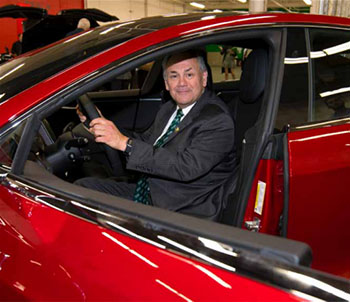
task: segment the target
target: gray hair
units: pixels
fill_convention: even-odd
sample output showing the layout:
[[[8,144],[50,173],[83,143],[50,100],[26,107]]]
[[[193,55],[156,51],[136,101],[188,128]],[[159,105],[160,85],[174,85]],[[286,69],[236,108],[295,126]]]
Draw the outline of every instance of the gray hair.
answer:
[[[86,30],[90,29],[90,21],[86,18],[81,18],[78,23],[77,28],[82,28],[80,29]]]
[[[175,57],[179,59],[185,59],[196,58],[200,68],[201,72],[203,72],[207,71],[207,67],[204,60],[203,56],[201,55],[196,51],[185,51],[185,52],[169,55],[164,58],[162,62],[163,73],[163,77],[165,81],[167,78],[166,70],[168,66],[168,63],[170,59]]]

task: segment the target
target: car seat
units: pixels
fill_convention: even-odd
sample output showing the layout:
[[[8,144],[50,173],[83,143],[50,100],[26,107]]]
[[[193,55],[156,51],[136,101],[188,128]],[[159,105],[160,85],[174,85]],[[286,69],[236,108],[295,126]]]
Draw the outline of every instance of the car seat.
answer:
[[[242,170],[242,164],[241,160],[243,141],[247,139],[246,136],[247,131],[253,127],[257,120],[260,112],[264,92],[266,84],[268,65],[268,57],[267,50],[261,48],[252,50],[247,59],[243,62],[242,71],[239,87],[239,93],[231,101],[227,103],[235,123],[235,142],[238,165],[240,165],[240,170]],[[238,177],[241,177],[243,171],[239,171],[236,175],[235,180],[230,179],[231,185],[227,187],[228,191],[226,195],[227,199],[226,207],[222,216],[221,222],[227,224],[233,224],[234,222],[235,213],[238,203],[236,191]]]
[[[239,85],[239,94],[227,104],[230,110],[232,116],[235,122],[236,131],[235,136],[235,140],[238,156],[240,159],[242,148],[242,144],[246,131],[254,125],[260,112],[263,94],[265,88],[268,64],[268,60],[267,51],[264,49],[253,49],[243,64],[241,77]]]

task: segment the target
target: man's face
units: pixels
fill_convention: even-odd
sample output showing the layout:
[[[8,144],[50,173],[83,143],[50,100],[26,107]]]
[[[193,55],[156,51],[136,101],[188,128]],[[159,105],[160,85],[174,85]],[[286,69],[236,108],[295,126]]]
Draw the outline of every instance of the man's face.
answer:
[[[167,89],[174,100],[180,108],[185,108],[190,105],[194,103],[202,94],[207,83],[207,72],[201,72],[197,58],[190,58],[182,60],[175,60],[175,62],[170,57],[166,70],[166,77],[165,84]]]

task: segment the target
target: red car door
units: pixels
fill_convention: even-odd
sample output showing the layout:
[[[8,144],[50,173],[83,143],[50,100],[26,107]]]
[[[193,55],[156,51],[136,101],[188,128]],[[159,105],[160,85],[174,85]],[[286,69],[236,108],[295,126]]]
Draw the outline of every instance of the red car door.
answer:
[[[253,230],[280,235],[307,243],[311,246],[313,253],[313,267],[328,272],[349,278],[350,274],[349,242],[347,234],[347,219],[350,208],[350,199],[347,194],[350,183],[350,95],[349,91],[350,71],[350,48],[347,43],[350,37],[349,32],[340,29],[310,28],[288,28],[288,32],[282,89],[274,128],[284,137],[278,141],[274,139],[274,145],[279,145],[283,155],[276,158],[268,157],[261,160],[256,170],[244,219],[243,227]],[[284,181],[279,177],[284,173]],[[283,156],[284,165],[280,160]],[[278,137],[274,133],[271,137]]]
[[[308,121],[313,122],[292,128],[288,134],[289,172],[289,197],[287,237],[303,241],[311,246],[314,254],[313,266],[325,271],[350,278],[350,262],[349,253],[350,243],[348,239],[348,215],[350,208],[350,201],[348,190],[350,183],[350,128],[349,124],[350,104],[349,84],[350,76],[350,63],[348,42],[350,37],[349,32],[338,29],[330,29],[314,28],[309,30],[310,55],[309,66],[309,79],[311,95],[309,99]]]
[[[290,193],[289,197],[288,218],[287,237],[308,243],[313,251],[313,266],[319,269],[349,278],[350,274],[350,257],[349,259],[350,242],[347,238],[348,226],[348,217],[350,210],[349,188],[350,184],[350,125],[346,123],[341,124],[319,123],[320,128],[308,127],[292,130],[288,135],[289,167],[289,185]],[[349,119],[343,121],[349,122]]]

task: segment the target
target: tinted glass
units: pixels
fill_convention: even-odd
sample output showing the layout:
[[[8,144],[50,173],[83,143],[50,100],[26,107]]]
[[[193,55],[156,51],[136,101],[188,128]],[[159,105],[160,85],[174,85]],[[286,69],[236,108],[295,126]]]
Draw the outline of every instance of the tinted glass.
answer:
[[[350,32],[346,31],[325,29],[310,29],[311,51],[311,56],[313,65],[314,75],[313,83],[314,87],[313,114],[313,120],[317,121],[333,119],[345,117],[350,115]]]
[[[24,129],[24,127],[26,124],[26,119],[14,128],[4,137],[0,140],[0,163],[2,164],[10,167],[16,151]]]
[[[0,103],[43,80],[77,63],[102,51],[117,45],[125,41],[150,32],[167,27],[188,22],[195,21],[213,14],[211,13],[202,13],[200,14],[191,14],[180,16],[169,16],[148,18],[122,23],[116,23],[98,28],[93,31],[89,31],[81,35],[70,38],[54,46],[42,51],[38,55],[26,56],[0,66]],[[220,17],[231,15],[237,15],[237,13],[221,13]]]
[[[105,83],[93,91],[97,92],[106,91],[129,90],[136,89],[141,89],[154,63],[153,61],[139,67],[124,73]]]
[[[300,124],[308,121],[308,61],[306,49],[304,29],[298,28],[289,28],[288,30],[286,54],[284,64],[284,75],[282,88],[279,108],[276,120],[275,127],[278,129],[282,129],[284,125],[291,124]]]
[[[213,83],[225,81],[239,80],[241,76],[243,62],[251,51],[251,49],[241,47],[227,44],[211,44],[206,47],[207,55],[207,62],[211,69],[212,73]]]
[[[113,30],[113,34],[102,34],[107,28],[99,28],[98,30],[74,37],[47,49],[37,55],[27,57],[25,56],[9,62],[0,66],[0,101],[4,101],[9,98],[31,86],[83,60],[111,47],[146,32],[138,29],[130,30],[126,28],[118,28]]]

